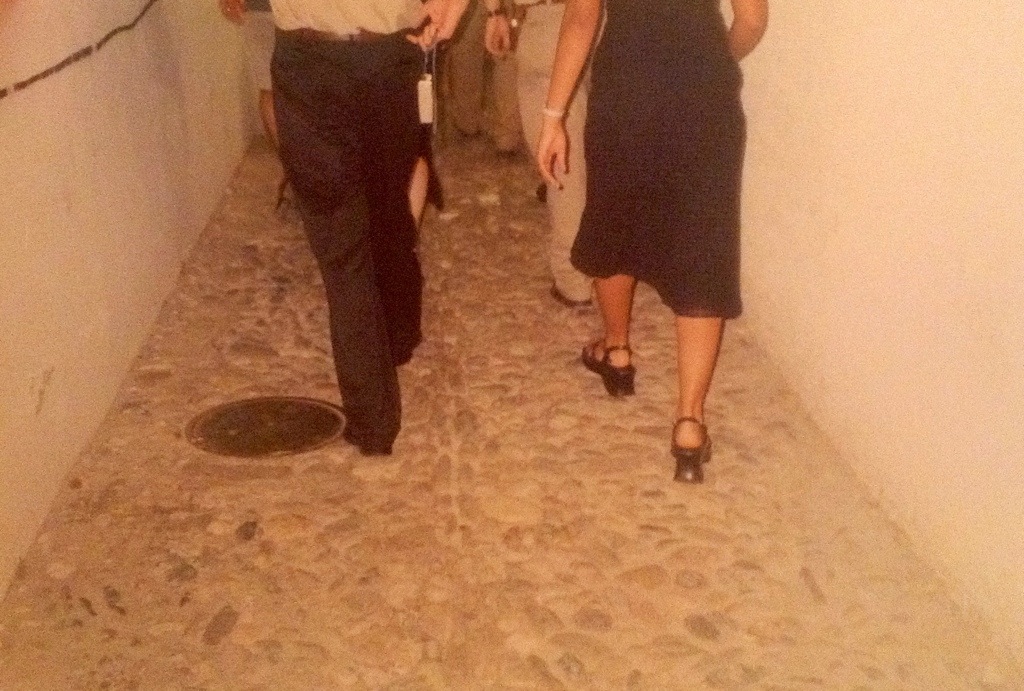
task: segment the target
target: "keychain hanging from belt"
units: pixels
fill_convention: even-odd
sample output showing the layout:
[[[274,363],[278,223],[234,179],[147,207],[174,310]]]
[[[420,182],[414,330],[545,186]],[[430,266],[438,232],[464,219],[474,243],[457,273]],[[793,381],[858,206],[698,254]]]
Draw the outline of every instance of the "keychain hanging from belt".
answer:
[[[423,72],[418,83],[418,106],[420,123],[424,125],[433,125],[436,131],[436,91],[433,77],[436,71],[436,46],[424,51],[424,59]]]

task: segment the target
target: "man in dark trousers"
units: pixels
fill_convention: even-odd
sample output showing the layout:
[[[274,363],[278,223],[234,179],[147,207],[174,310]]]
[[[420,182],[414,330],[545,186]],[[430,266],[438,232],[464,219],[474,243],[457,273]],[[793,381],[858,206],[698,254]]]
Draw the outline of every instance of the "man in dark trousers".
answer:
[[[272,0],[277,33],[272,69],[281,158],[294,189],[308,239],[322,274],[328,301],[332,347],[346,422],[344,437],[365,455],[389,454],[400,427],[401,403],[396,367],[409,361],[420,339],[422,276],[416,250],[417,229],[409,206],[408,189],[414,166],[422,148],[417,86],[423,72],[424,51],[451,36],[469,0]]]

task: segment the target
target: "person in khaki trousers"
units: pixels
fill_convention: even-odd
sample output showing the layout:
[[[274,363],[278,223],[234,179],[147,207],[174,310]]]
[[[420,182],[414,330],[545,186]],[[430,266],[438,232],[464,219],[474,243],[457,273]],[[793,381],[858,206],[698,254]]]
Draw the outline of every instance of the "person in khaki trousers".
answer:
[[[484,43],[487,14],[482,6],[474,4],[466,12],[460,27],[444,50],[444,97],[450,122],[458,132],[467,136],[473,136],[488,131],[498,154],[513,155],[520,150],[522,138],[516,93],[516,78],[514,61],[498,56],[489,59]]]
[[[514,0],[505,5],[499,0],[480,0],[488,13],[485,36],[485,44],[489,52],[499,58],[514,54],[520,114],[524,135],[531,150],[536,153],[540,135],[545,101],[551,76],[562,18],[565,7],[563,0]],[[568,171],[562,179],[560,187],[548,186],[547,197],[551,225],[549,263],[553,281],[550,294],[557,300],[568,307],[579,307],[591,304],[591,279],[574,268],[570,262],[570,252],[578,230],[586,195],[586,176],[584,159],[583,132],[587,107],[588,77],[584,75],[566,112],[565,124],[573,144],[568,153]]]

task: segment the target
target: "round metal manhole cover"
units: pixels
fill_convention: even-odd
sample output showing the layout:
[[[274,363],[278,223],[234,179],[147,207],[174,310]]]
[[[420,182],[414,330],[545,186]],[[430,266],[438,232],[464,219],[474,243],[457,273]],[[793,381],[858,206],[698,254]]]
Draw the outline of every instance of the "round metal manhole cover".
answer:
[[[204,450],[221,455],[247,457],[294,454],[315,449],[332,441],[340,435],[343,425],[343,416],[339,407],[313,399],[294,397],[262,397],[223,404],[203,412],[191,421],[186,428],[186,438],[194,445]]]

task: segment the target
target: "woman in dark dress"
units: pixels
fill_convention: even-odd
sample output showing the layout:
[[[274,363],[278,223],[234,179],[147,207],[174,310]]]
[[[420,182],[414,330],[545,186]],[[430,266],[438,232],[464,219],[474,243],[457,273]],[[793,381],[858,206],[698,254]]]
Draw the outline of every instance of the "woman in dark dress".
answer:
[[[541,172],[551,185],[565,166],[567,147],[581,144],[567,141],[562,118],[604,18],[600,43],[594,52],[585,151],[588,173],[586,206],[572,255],[573,265],[593,278],[604,325],[604,337],[583,348],[582,364],[599,375],[612,396],[632,395],[635,374],[628,337],[635,281],[649,282],[676,316],[679,375],[679,393],[670,449],[676,461],[676,480],[701,483],[711,446],[704,420],[704,407],[718,355],[725,319],[739,316],[739,228],[740,182],[745,140],[745,120],[740,100],[741,76],[737,62],[753,50],[765,32],[769,0],[731,0],[733,20],[727,27],[717,0],[605,0],[606,17],[602,15],[602,0],[567,0],[547,103],[538,156]]]

